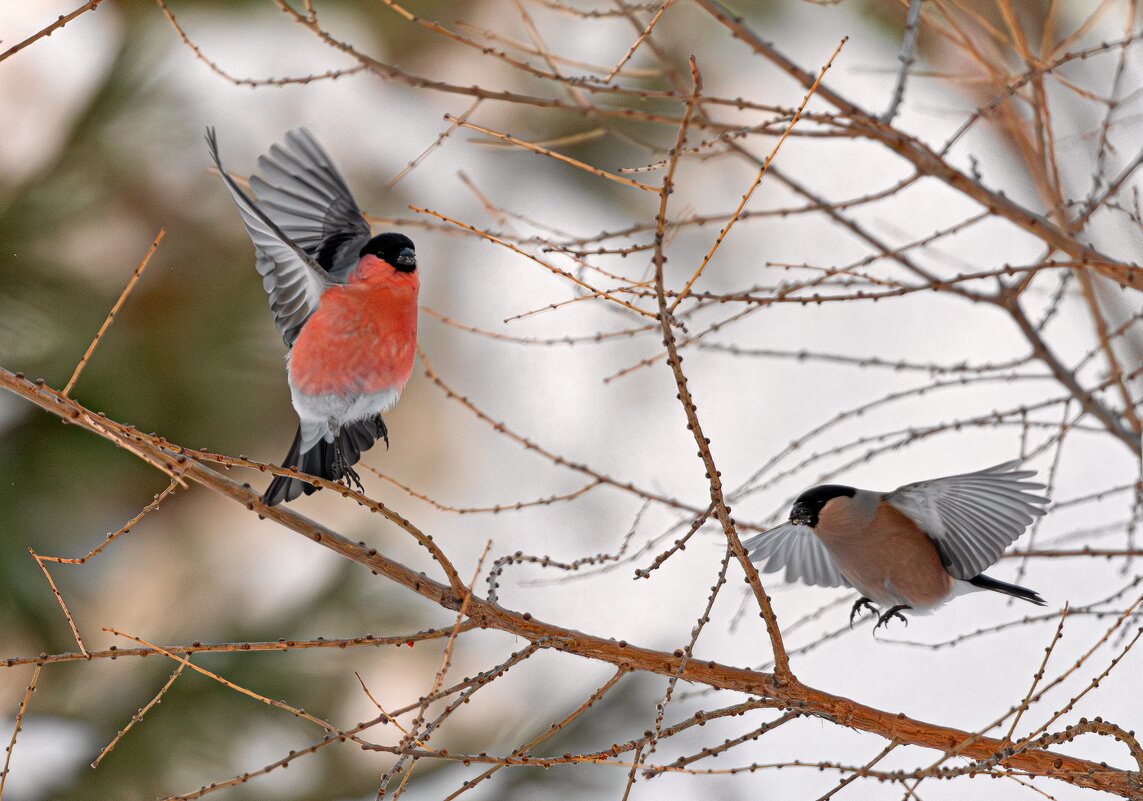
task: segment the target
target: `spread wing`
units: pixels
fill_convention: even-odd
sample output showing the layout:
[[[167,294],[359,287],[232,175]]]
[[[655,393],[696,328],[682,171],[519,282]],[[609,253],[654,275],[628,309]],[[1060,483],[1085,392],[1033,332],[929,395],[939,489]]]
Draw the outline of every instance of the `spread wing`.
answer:
[[[263,280],[263,286],[269,296],[271,309],[277,326],[287,346],[292,344],[305,321],[318,307],[321,295],[333,282],[330,275],[278,225],[247,196],[228,174],[221,164],[214,129],[208,129],[206,137],[210,153],[241,215],[248,233],[255,247],[257,269]]]
[[[813,533],[809,526],[797,525],[788,522],[750,538],[743,543],[752,561],[759,562],[764,573],[773,573],[785,569],[785,581],[792,582],[800,580],[807,584],[826,587],[852,586],[837,567],[826,547]]]
[[[360,251],[370,238],[370,227],[355,202],[344,180],[326,153],[305,127],[288,132],[283,143],[275,145],[257,161],[263,177],[253,176],[249,182],[262,208],[287,236],[304,250],[337,281],[345,281],[358,264]]]
[[[1033,492],[1045,486],[1025,480],[1035,475],[1035,471],[1017,469],[1019,461],[1011,461],[978,472],[935,479],[905,485],[884,496],[885,500],[914,521],[936,544],[950,574],[959,579],[970,580],[997,561],[1007,546],[1016,540],[1036,517],[1045,513],[1042,506],[1050,500]]]

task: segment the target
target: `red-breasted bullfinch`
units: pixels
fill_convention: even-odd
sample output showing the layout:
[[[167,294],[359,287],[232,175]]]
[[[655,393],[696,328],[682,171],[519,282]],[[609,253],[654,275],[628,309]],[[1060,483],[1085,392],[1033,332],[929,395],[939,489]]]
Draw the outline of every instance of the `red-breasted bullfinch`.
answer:
[[[360,478],[352,466],[379,437],[388,444],[388,432],[380,414],[394,405],[412,373],[416,346],[419,278],[413,241],[398,232],[374,236],[343,179],[327,155],[307,130],[299,127],[257,161],[263,176],[249,179],[258,202],[248,197],[221,166],[214,129],[207,129],[208,150],[236,204],[255,249],[257,272],[261,274],[275,322],[287,347],[288,383],[300,426],[282,466],[361,488]],[[261,500],[271,506],[317,490],[305,479],[276,476]]]
[[[993,590],[1043,606],[1046,602],[1034,591],[985,576],[982,571],[996,562],[1004,551],[1043,510],[1048,498],[1033,493],[1044,486],[1026,481],[1036,472],[1016,469],[1020,462],[1012,461],[976,472],[912,483],[886,493],[828,484],[807,490],[796,499],[787,522],[743,542],[752,560],[760,563],[764,572],[786,571],[786,581],[828,587],[852,586],[862,595],[850,612],[850,624],[861,607],[882,607],[874,631],[894,616],[906,622],[902,609],[926,613],[958,595],[975,590]]]

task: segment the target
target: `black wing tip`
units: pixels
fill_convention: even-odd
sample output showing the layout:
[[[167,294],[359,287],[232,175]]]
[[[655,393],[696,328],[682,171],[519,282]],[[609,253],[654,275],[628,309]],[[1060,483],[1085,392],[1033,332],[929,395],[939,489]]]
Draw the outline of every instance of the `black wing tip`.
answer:
[[[275,506],[280,503],[292,501],[304,494],[309,495],[321,489],[301,479],[284,476],[275,476],[261,499],[262,503],[269,507]]]
[[[1038,606],[1046,606],[1047,602],[1036,591],[1023,587],[994,579],[981,573],[969,580],[970,584],[979,588],[998,592],[1027,601]]]
[[[212,159],[218,168],[220,173],[222,173],[224,178],[227,177],[223,169],[219,152],[216,130],[213,126],[207,126],[205,129],[204,137],[208,147],[208,151]]]
[[[1014,597],[1020,598],[1038,606],[1048,606],[1047,602],[1038,592],[1024,588],[1019,588],[1025,590],[1025,594],[1014,594]]]

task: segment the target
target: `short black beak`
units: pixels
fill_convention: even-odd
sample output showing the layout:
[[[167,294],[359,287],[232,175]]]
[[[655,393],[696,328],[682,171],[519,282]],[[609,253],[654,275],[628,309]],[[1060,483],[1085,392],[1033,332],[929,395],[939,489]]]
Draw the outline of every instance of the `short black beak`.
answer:
[[[409,248],[403,248],[399,253],[396,261],[395,268],[400,271],[409,272],[413,271],[417,265],[415,253],[413,249]]]
[[[790,518],[790,522],[795,525],[808,525],[812,519],[812,515],[807,507],[803,504],[799,503],[795,503],[791,511]]]

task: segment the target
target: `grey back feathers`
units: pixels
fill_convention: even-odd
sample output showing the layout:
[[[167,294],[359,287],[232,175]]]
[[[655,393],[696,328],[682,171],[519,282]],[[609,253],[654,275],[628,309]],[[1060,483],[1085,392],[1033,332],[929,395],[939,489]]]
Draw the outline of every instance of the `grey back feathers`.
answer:
[[[336,168],[306,129],[297,129],[287,134],[283,143],[275,146],[259,159],[259,167],[267,178],[252,177],[250,183],[259,198],[255,204],[228,175],[220,162],[214,130],[209,129],[206,136],[210,152],[238,209],[255,248],[256,267],[263,280],[275,322],[287,346],[292,345],[305,321],[317,308],[323,291],[335,283],[343,283],[356,265],[361,247],[369,240],[370,229]]]
[[[1044,513],[1042,506],[1048,503],[1048,498],[1033,493],[1045,486],[1025,480],[1035,475],[1034,471],[1016,469],[1020,462],[1012,461],[973,473],[957,475],[909,484],[885,495],[885,500],[914,521],[935,543],[949,573],[955,578],[966,580],[973,578],[999,559],[1005,549],[1018,538],[1033,520]]]
[[[1049,500],[1032,492],[1044,487],[1025,480],[1035,475],[1034,471],[1018,470],[1019,462],[1011,461],[978,472],[907,484],[890,493],[881,494],[857,489],[852,498],[871,518],[878,501],[883,499],[908,517],[933,540],[949,573],[955,578],[969,580],[999,559],[1005,548],[1019,537],[1034,518],[1045,513],[1041,507]],[[784,569],[786,582],[799,580],[812,585],[828,587],[852,586],[837,567],[826,545],[814,534],[812,526],[787,522],[742,542],[752,560],[758,562],[764,572],[773,573]],[[816,487],[798,498],[820,499],[823,494],[835,497],[840,494],[831,484],[829,492],[814,494]]]

